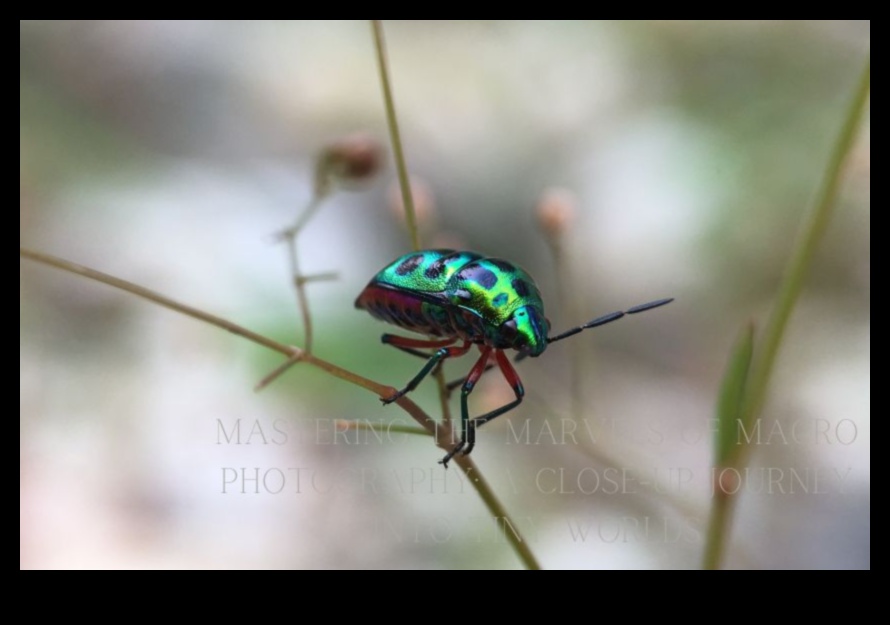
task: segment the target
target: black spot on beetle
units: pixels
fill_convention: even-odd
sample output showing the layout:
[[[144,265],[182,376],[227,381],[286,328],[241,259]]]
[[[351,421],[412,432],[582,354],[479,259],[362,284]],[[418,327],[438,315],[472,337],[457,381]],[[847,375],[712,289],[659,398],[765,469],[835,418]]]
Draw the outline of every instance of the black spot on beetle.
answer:
[[[485,260],[486,262],[505,272],[511,272],[515,271],[516,267],[512,264],[504,260],[495,258],[490,258]]]
[[[414,271],[423,260],[423,255],[417,254],[406,259],[396,268],[395,273],[400,276],[404,276]]]
[[[506,305],[509,299],[508,294],[502,292],[497,295],[493,300],[493,304],[498,308],[502,307]]]
[[[513,289],[520,298],[526,298],[530,293],[527,283],[523,280],[518,278],[512,281],[511,285]]]
[[[479,266],[473,268],[472,272],[467,272],[469,273],[468,277],[487,290],[492,288],[496,284],[498,279],[495,273],[483,267],[477,267]]]
[[[444,271],[445,266],[444,259],[439,259],[432,264],[425,270],[424,275],[427,279],[434,280],[438,279]]]

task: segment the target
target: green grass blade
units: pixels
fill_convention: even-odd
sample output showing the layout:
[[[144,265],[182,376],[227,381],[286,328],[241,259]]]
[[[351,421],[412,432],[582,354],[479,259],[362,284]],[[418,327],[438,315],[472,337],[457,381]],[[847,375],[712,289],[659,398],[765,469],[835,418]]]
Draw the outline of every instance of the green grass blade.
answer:
[[[839,136],[831,154],[814,206],[797,238],[774,306],[765,326],[763,338],[758,347],[758,356],[754,362],[744,413],[745,422],[752,422],[760,412],[765,399],[771,374],[794,306],[803,288],[804,282],[817,248],[823,237],[831,218],[846,159],[856,137],[866,106],[870,89],[870,56],[866,62]]]
[[[760,413],[766,397],[770,379],[786,328],[818,246],[825,234],[832,214],[846,159],[854,142],[866,108],[870,90],[870,55],[866,61],[839,135],[830,156],[815,202],[796,240],[772,310],[765,326],[763,337],[758,343],[744,390],[739,418],[748,427],[754,423]],[[713,486],[714,492],[704,554],[704,569],[716,569],[720,567],[732,520],[736,489],[725,489],[718,478]],[[747,462],[747,447],[736,447],[733,454],[728,452],[724,434],[718,434],[717,451],[718,467],[731,463],[731,467],[741,469]],[[732,411],[731,396],[725,399],[728,411]],[[739,391],[732,386],[726,391],[731,395]],[[720,395],[720,410],[724,409],[724,397]],[[733,377],[733,382],[725,381],[726,385],[738,383]],[[730,370],[736,364],[734,354]]]
[[[715,433],[715,467],[723,467],[728,465],[738,440],[738,425],[742,412],[742,406],[752,359],[754,339],[754,325],[750,322],[741,332],[732,350],[722,382],[717,405],[717,429]]]

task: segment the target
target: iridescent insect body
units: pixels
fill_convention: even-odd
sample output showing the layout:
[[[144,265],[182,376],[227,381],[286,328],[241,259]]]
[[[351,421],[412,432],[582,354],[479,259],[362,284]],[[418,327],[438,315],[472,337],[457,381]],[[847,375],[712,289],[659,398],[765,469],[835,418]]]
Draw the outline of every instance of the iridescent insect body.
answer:
[[[435,249],[414,252],[401,256],[379,271],[357,298],[355,306],[386,322],[432,338],[420,339],[384,334],[381,341],[404,351],[428,359],[427,363],[403,389],[382,401],[388,405],[412,390],[443,360],[464,355],[476,344],[482,353],[466,377],[460,381],[462,434],[460,442],[439,462],[445,465],[459,451],[469,455],[475,444],[476,428],[516,407],[524,397],[524,385],[503,350],[512,349],[519,351],[516,362],[528,356],[536,357],[543,353],[549,344],[594,327],[617,320],[625,315],[645,311],[671,302],[672,298],[659,300],[600,317],[555,336],[548,336],[551,325],[544,312],[544,304],[540,292],[531,276],[521,268],[505,260],[484,257],[476,252]],[[512,402],[475,418],[469,418],[468,397],[488,365],[490,358],[494,360],[515,394]],[[435,348],[433,355],[418,350],[423,348]]]

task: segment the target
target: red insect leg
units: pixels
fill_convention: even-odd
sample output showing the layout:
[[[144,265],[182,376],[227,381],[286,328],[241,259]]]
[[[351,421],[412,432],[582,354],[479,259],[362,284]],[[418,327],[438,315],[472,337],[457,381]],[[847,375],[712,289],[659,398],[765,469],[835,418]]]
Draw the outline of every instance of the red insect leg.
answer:
[[[391,397],[380,400],[385,404],[391,403],[409,392],[413,391],[417,386],[435,367],[441,361],[447,358],[465,355],[473,344],[467,341],[461,346],[451,346],[457,339],[447,339],[435,341],[417,339],[385,334],[382,338],[383,342],[413,354],[427,357],[427,355],[412,349],[416,347],[435,347],[439,348],[430,358],[418,374],[401,390]]]
[[[475,445],[475,434],[476,428],[501,415],[513,409],[521,403],[524,395],[524,388],[517,373],[502,350],[494,350],[497,363],[502,373],[514,392],[516,399],[505,405],[481,416],[469,420],[468,401],[468,396],[485,369],[493,348],[485,346],[482,350],[482,355],[468,375],[462,387],[461,405],[462,427],[462,440],[440,462],[447,467],[448,461],[465,447],[464,455],[469,454]]]

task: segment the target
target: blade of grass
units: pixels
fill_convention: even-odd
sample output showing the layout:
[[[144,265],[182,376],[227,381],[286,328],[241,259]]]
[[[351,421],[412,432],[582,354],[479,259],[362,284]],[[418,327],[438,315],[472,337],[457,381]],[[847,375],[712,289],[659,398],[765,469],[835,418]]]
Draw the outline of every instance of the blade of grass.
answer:
[[[731,353],[718,398],[717,413],[717,430],[715,434],[715,465],[719,467],[727,466],[734,452],[738,438],[737,434],[743,400],[748,378],[753,351],[754,335],[754,323],[749,323],[742,331],[735,344]]]
[[[817,248],[829,224],[847,156],[856,138],[870,92],[870,59],[869,55],[846,113],[842,127],[832,151],[811,211],[797,237],[775,303],[767,320],[763,336],[757,344],[739,414],[742,423],[753,424],[760,413],[767,395],[770,379],[791,313],[799,296]],[[714,506],[708,528],[708,539],[704,560],[705,567],[715,569],[720,567],[732,520],[734,494],[728,493],[722,484],[715,484]],[[733,455],[731,466],[737,469],[745,466],[750,447],[746,444],[737,449]],[[729,489],[734,493],[739,489]]]
[[[729,529],[728,524],[734,499],[716,476],[723,476],[722,469],[732,466],[733,461],[738,455],[739,443],[737,435],[753,351],[754,337],[754,325],[750,322],[741,332],[730,355],[718,398],[717,411],[717,429],[715,433],[715,482],[712,486],[713,497],[703,559],[703,569],[712,570],[718,567],[725,532]]]
[[[813,209],[798,236],[778,294],[777,300],[766,323],[763,337],[760,342],[752,369],[751,380],[743,414],[747,421],[760,412],[768,387],[769,381],[790,315],[802,289],[810,264],[829,224],[846,158],[856,138],[870,90],[870,56],[866,62],[839,136],[830,157]]]

